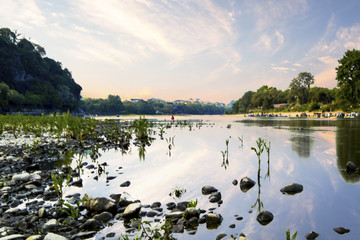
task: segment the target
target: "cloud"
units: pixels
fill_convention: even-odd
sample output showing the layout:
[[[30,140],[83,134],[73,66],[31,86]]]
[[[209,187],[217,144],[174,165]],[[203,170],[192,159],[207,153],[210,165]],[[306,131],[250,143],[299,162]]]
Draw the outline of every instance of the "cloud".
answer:
[[[301,15],[309,9],[306,0],[295,0],[291,1],[283,0],[278,0],[262,1],[259,0],[255,1],[248,1],[247,5],[249,10],[248,10],[253,16],[256,22],[256,31],[262,31],[270,26],[278,26],[284,24],[285,20],[295,15]]]
[[[271,55],[275,54],[276,52],[280,50],[284,43],[284,36],[278,31],[277,31],[271,36],[270,36],[266,34],[261,35],[257,43],[255,43],[253,47],[259,51],[265,51]]]
[[[293,66],[302,67],[303,65],[299,63],[294,63]]]
[[[43,14],[36,2],[37,1],[31,0],[24,1],[20,0],[2,0],[0,10],[0,14],[5,21],[11,19],[11,25],[18,28],[25,28],[32,29],[36,27],[43,26],[46,24],[46,19]]]
[[[279,72],[287,72],[289,69],[290,68],[284,67],[271,67],[271,69]]]
[[[90,1],[81,0],[72,2],[74,9],[78,10],[79,21],[83,22],[83,25],[92,26],[105,31],[110,39],[116,38],[117,42],[113,43],[121,47],[125,45],[132,48],[133,54],[143,56],[144,52],[155,54],[165,54],[173,59],[176,58],[182,59],[201,52],[211,49],[218,48],[225,45],[230,45],[234,42],[235,38],[233,31],[233,16],[227,11],[209,1],[189,2],[191,1],[172,2],[150,1],[102,1],[98,0]]]

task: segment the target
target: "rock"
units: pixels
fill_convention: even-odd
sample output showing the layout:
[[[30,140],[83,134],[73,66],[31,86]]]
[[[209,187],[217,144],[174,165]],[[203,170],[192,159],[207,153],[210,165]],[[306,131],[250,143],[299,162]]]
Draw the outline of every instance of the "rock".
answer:
[[[274,218],[272,213],[267,211],[263,211],[259,213],[256,219],[260,224],[264,226],[270,223],[273,219]]]
[[[57,219],[50,219],[49,221],[44,224],[43,229],[47,231],[49,231],[53,230],[59,226],[59,223]]]
[[[194,217],[199,218],[200,213],[199,212],[196,208],[190,207],[192,208],[187,208],[184,213],[183,216],[185,219],[189,220],[189,219]]]
[[[165,217],[168,218],[177,219],[181,219],[184,213],[185,212],[179,211],[174,211],[176,212],[172,212],[166,215]]]
[[[243,220],[243,217],[236,217],[236,220],[240,221]]]
[[[349,233],[350,231],[351,230],[341,227],[335,227],[337,228],[333,228],[333,229],[336,233],[341,234]]]
[[[111,194],[110,197],[112,199],[116,202],[114,203],[118,203],[120,201],[121,195],[122,194]]]
[[[316,239],[319,235],[318,233],[312,231],[312,232],[307,233],[305,236],[306,239],[308,240],[312,240]]]
[[[141,204],[137,202],[135,203],[129,204],[125,209],[123,214],[125,215],[122,215],[126,218],[133,218],[138,217],[138,215],[140,211],[141,207]]]
[[[232,183],[235,187],[238,183],[238,179],[237,181],[236,179],[232,181]]]
[[[346,164],[346,169],[347,173],[351,173],[356,171],[356,166],[354,162],[350,161],[349,160]]]
[[[28,240],[41,240],[42,238],[42,236],[40,235],[33,235],[25,239]]]
[[[11,234],[13,235],[4,236],[6,237],[1,237],[0,240],[22,240],[26,239],[26,236],[18,234]]]
[[[31,176],[30,174],[24,171],[25,172],[23,172],[19,174],[15,174],[12,176],[12,180],[16,181],[17,182],[26,182],[30,180]]]
[[[149,217],[155,217],[158,213],[154,211],[150,211],[146,213],[146,216]]]
[[[87,231],[96,231],[100,229],[101,225],[101,224],[98,220],[92,219],[88,219],[86,222],[81,225],[80,224],[80,229]]]
[[[111,238],[115,237],[116,233],[112,232],[110,234],[109,232],[106,236],[106,238]]]
[[[80,232],[76,234],[73,237],[72,235],[72,239],[87,239],[92,237],[98,232],[94,231],[89,231],[85,232]]]
[[[283,194],[294,195],[303,191],[303,186],[300,184],[294,183],[290,185],[288,185],[286,186],[280,189],[280,190]]]
[[[94,219],[100,222],[106,222],[113,218],[113,215],[111,213],[107,212],[103,212],[99,214],[98,214],[93,217]]]
[[[229,228],[233,228],[232,229],[236,227],[236,225],[235,224],[231,224],[230,226],[229,224]]]
[[[185,220],[181,218],[180,218],[174,226],[173,225],[172,232],[175,233],[182,233],[184,232]]]
[[[177,209],[181,211],[185,211],[189,202],[187,201],[183,201],[185,202],[179,202],[176,206]]]
[[[127,181],[121,184],[120,183],[120,187],[129,187],[131,183],[130,181]]]
[[[41,218],[43,218],[47,216],[47,210],[43,207],[39,209],[38,212],[38,216]]]
[[[252,188],[255,184],[255,183],[256,182],[251,179],[247,177],[245,177],[241,179],[240,182],[240,188],[242,192],[246,192]]]
[[[49,232],[44,238],[43,240],[68,240],[67,238],[60,235],[59,235]]]
[[[71,182],[69,185],[70,186],[81,187],[79,188],[83,187],[82,180],[83,179],[79,179],[79,180]]]
[[[116,176],[109,176],[107,177],[106,178],[107,182],[108,181],[112,180],[116,178]]]
[[[218,228],[221,224],[223,219],[221,215],[220,214],[210,213],[206,215],[206,225],[207,229],[212,230],[214,230]]]
[[[205,186],[203,186],[202,189],[202,194],[204,195],[208,195],[214,192],[217,192],[218,191],[215,187],[207,185]]]
[[[212,203],[219,202],[221,199],[221,193],[217,191],[218,192],[215,192],[211,193],[210,198],[209,196],[209,201]]]
[[[155,202],[149,207],[153,209],[158,208],[162,205],[161,204],[160,202]]]
[[[222,233],[220,234],[216,237],[216,240],[220,240],[225,238],[227,235],[227,234]]]
[[[86,199],[83,203],[84,206],[87,210],[92,211],[99,213],[106,211],[113,213],[117,212],[116,211],[116,204],[112,201],[109,199],[103,197],[97,198],[92,198],[85,194],[84,197]]]
[[[168,210],[171,210],[175,208],[176,207],[176,203],[174,202],[170,202],[166,204]]]

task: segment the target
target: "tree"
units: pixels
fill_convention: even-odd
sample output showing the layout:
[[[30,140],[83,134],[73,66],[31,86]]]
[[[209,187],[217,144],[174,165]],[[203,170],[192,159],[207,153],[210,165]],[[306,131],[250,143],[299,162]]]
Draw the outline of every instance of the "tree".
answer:
[[[340,65],[336,69],[337,73],[336,75],[336,79],[338,82],[338,86],[340,90],[342,96],[351,103],[354,108],[359,104],[360,98],[360,51],[355,49],[351,50],[347,50],[342,58],[338,61]]]
[[[300,72],[296,78],[292,79],[292,80],[289,87],[291,91],[290,94],[290,99],[293,95],[297,101],[300,101],[300,105],[306,103],[308,98],[310,87],[315,82],[314,77],[311,73],[307,72]]]

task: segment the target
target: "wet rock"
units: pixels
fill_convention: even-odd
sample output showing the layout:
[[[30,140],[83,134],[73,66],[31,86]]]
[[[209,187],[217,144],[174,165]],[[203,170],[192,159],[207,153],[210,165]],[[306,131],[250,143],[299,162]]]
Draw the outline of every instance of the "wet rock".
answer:
[[[223,219],[221,215],[220,214],[210,213],[206,215],[206,225],[207,229],[215,230],[216,229],[221,225]]]
[[[184,218],[188,220],[194,217],[199,218],[200,213],[199,212],[196,208],[190,207],[192,208],[187,208],[184,213],[183,216]]]
[[[161,204],[160,202],[155,202],[149,207],[153,209],[158,208],[162,205]]]
[[[270,223],[273,219],[274,218],[272,213],[268,211],[263,211],[259,213],[256,219],[260,224],[264,226]]]
[[[283,194],[294,195],[303,191],[303,186],[300,184],[294,183],[289,185],[288,185],[280,189],[280,190]]]
[[[101,224],[98,220],[92,219],[88,219],[86,222],[81,225],[80,224],[80,229],[87,231],[96,231],[100,229],[101,225]]]
[[[170,202],[166,204],[168,210],[171,210],[175,208],[176,207],[176,203],[174,202]]]
[[[116,178],[116,176],[109,176],[107,177],[106,178],[107,182],[108,181],[112,180]]]
[[[351,173],[356,171],[356,166],[354,162],[350,161],[349,160],[346,164],[346,169],[347,173]]]
[[[212,192],[209,198],[209,201],[212,203],[219,202],[221,199],[221,193],[217,191],[218,192]]]
[[[80,232],[76,234],[73,237],[72,235],[72,239],[85,239],[93,237],[97,232],[95,231],[89,231],[85,232]]]
[[[172,232],[175,233],[184,233],[185,224],[185,220],[181,218],[180,218],[174,226],[173,225]]]
[[[254,182],[251,178],[245,177],[240,180],[240,188],[242,192],[246,192],[252,188],[255,184],[255,180]]]
[[[349,233],[350,231],[351,230],[341,227],[335,227],[337,228],[333,228],[333,229],[336,233],[341,234]]]
[[[243,217],[236,217],[236,220],[240,221],[243,220]]]
[[[84,197],[86,199],[83,203],[84,206],[87,210],[96,212],[100,213],[105,211],[113,213],[117,212],[116,211],[116,204],[112,201],[109,199],[103,197],[97,198],[92,198],[85,194]]]
[[[312,240],[316,239],[319,235],[319,234],[313,231],[308,233],[305,235],[306,240],[307,239],[308,240]]]
[[[25,240],[26,238],[26,236],[18,234],[14,234],[10,235],[0,238],[0,240]]]
[[[214,192],[217,192],[218,191],[215,187],[207,185],[205,186],[203,186],[202,189],[202,194],[204,195],[208,195]]]
[[[53,230],[59,226],[59,223],[57,219],[50,219],[49,221],[44,224],[43,228],[45,231],[49,231]]]
[[[38,215],[41,219],[42,218],[46,217],[48,213],[47,212],[46,208],[45,207],[41,207],[38,211]]]
[[[138,203],[133,203],[128,205],[125,209],[123,215],[126,218],[134,218],[138,217],[141,207],[141,204],[137,202]]]
[[[131,183],[130,181],[127,181],[121,184],[120,183],[120,187],[129,187]]]
[[[49,232],[46,236],[45,234],[44,240],[68,240],[67,238],[60,235]]]
[[[106,236],[106,238],[111,238],[115,237],[116,233],[112,232],[110,234],[109,232]]]
[[[30,174],[26,172],[21,172],[23,173],[15,174],[12,176],[12,180],[16,181],[17,182],[26,182],[30,180],[31,176]]]
[[[187,206],[189,203],[189,201],[182,201],[184,202],[180,202],[176,205],[176,209],[180,210],[181,211],[185,211],[187,207]]]
[[[41,240],[42,238],[42,236],[40,235],[33,235],[25,239],[28,240]]]
[[[146,216],[149,217],[153,217],[157,216],[158,213],[154,211],[150,211],[146,213]]]
[[[69,185],[69,186],[82,187],[83,187],[82,180],[83,179],[79,179],[79,180],[71,182]]]
[[[236,227],[236,225],[235,224],[231,224],[230,226],[229,224],[229,228],[233,228],[232,229]]]
[[[45,191],[43,197],[43,198],[45,201],[50,200],[56,198],[57,198],[57,193],[54,191]]]
[[[98,214],[93,217],[94,219],[100,222],[106,222],[113,218],[113,215],[111,213],[107,212],[103,212],[99,214]]]
[[[114,203],[118,203],[120,201],[121,195],[122,194],[111,194],[110,197],[112,199],[116,202]]]
[[[216,237],[216,240],[220,240],[225,238],[227,235],[227,234],[222,233],[220,234]]]
[[[237,181],[236,179],[232,181],[232,183],[235,187],[238,183],[238,179]]]
[[[176,212],[172,212],[166,215],[165,217],[167,218],[178,219],[182,218],[184,212],[180,211],[174,211]]]

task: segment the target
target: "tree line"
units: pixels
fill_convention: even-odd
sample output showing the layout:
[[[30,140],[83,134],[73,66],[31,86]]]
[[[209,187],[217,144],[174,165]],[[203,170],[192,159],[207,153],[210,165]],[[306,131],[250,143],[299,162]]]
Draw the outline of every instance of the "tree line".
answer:
[[[154,99],[147,100],[127,101],[122,101],[119,95],[108,95],[107,99],[102,99],[86,98],[82,99],[81,103],[81,107],[86,114],[110,115],[127,114],[149,114],[153,115],[160,114],[207,114],[211,115],[218,114],[224,114],[225,111],[231,111],[230,107],[219,106],[215,104],[209,104],[193,102],[185,103],[178,103],[162,101]]]
[[[232,107],[232,113],[247,113],[251,111],[258,111],[262,112],[271,111],[333,111],[337,110],[348,111],[359,111],[360,97],[360,50],[347,50],[342,58],[338,60],[339,65],[336,69],[336,73],[337,87],[330,89],[322,87],[312,87],[315,82],[314,76],[308,72],[300,72],[297,77],[293,78],[290,82],[288,89],[283,91],[276,88],[265,85],[259,88],[256,92],[252,91],[245,92],[242,97],[235,102]]]

